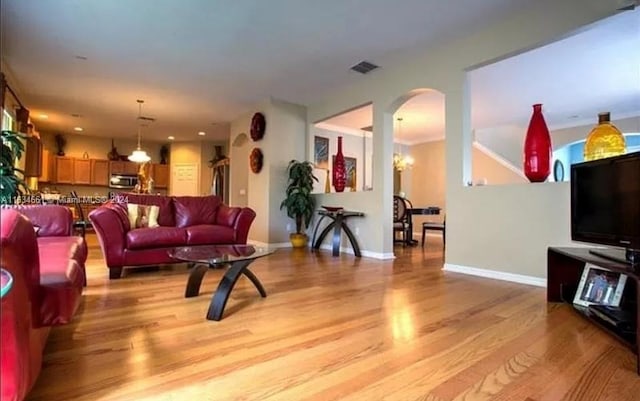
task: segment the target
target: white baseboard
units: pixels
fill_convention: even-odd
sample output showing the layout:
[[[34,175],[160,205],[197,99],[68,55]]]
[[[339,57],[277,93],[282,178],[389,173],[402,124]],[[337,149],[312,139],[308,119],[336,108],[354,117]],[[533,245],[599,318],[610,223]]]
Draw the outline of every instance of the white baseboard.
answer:
[[[541,287],[547,287],[547,279],[538,277],[517,274],[499,271],[483,269],[446,263],[442,269],[447,272],[452,272],[500,280]]]
[[[257,246],[273,248],[290,248],[292,243],[288,242],[278,243],[267,243],[255,240],[248,239],[247,242],[248,244]]]
[[[365,257],[382,260],[394,259],[395,257],[393,253],[382,253],[369,251],[365,250],[361,250],[361,256]],[[353,255],[354,253],[353,249],[349,247],[340,247],[340,252],[349,254]],[[320,249],[325,250],[332,251],[332,244],[324,244],[320,246]]]

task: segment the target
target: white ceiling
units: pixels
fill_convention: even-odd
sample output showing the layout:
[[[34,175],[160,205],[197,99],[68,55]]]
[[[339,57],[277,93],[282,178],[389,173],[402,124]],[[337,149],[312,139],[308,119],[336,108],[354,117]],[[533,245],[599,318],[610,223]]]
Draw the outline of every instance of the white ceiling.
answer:
[[[598,111],[611,111],[613,120],[640,115],[640,9],[630,12],[623,13],[603,21],[590,29],[559,41],[469,72],[472,119],[472,128],[483,129],[509,125],[526,126],[531,116],[533,103],[542,103],[546,121],[550,127],[557,128],[596,123]],[[417,143],[443,138],[445,129],[444,96],[437,92],[428,92],[409,99],[395,114],[393,118],[403,117],[402,129],[399,134],[397,122],[394,132],[394,140],[406,143]],[[372,106],[368,105],[328,119],[323,123],[355,129],[372,125]]]
[[[528,0],[459,0],[454,4],[437,0],[266,0],[182,0],[119,0],[97,1],[65,0],[2,0],[2,60],[40,128],[71,133],[74,126],[83,126],[85,135],[135,138],[138,97],[146,100],[142,114],[158,119],[142,132],[147,139],[165,140],[169,134],[179,139],[195,139],[197,131],[206,131],[208,139],[226,139],[228,122],[269,96],[301,104],[312,102],[333,89],[361,79],[375,79],[376,71],[365,77],[348,70],[350,66],[364,59],[375,62],[404,49],[416,49],[462,36],[521,7]],[[582,33],[469,73],[473,129],[528,123],[533,103],[543,103],[549,126],[563,126],[594,118],[599,111],[610,110],[613,118],[640,114],[640,10],[619,14]],[[444,136],[444,101],[433,92],[415,97],[401,107],[403,142],[420,142]],[[361,128],[371,124],[370,107],[340,118],[355,118],[341,124]],[[39,113],[50,115],[48,121],[37,121]]]
[[[39,128],[71,132],[72,126],[81,125],[85,130],[82,135],[135,136],[136,98],[146,99],[144,114],[158,119],[147,130],[145,135],[161,140],[172,134],[178,139],[193,138],[198,131],[206,131],[208,138],[225,136],[226,124],[258,102],[270,96],[301,104],[316,100],[332,89],[363,79],[375,79],[375,72],[366,77],[349,71],[349,67],[362,60],[376,61],[396,51],[441,43],[467,34],[520,8],[528,0],[458,0],[454,3],[437,0],[234,0],[107,0],[99,1],[63,0],[2,0],[2,59],[25,102],[35,115],[46,113],[50,118],[37,124]],[[69,117],[74,113],[81,114],[80,118]]]

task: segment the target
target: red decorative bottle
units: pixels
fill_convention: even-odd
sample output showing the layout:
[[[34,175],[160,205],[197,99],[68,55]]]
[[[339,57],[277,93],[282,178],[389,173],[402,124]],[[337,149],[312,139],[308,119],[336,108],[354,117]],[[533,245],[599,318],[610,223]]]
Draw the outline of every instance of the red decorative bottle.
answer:
[[[533,107],[533,114],[530,121],[525,140],[524,151],[524,172],[527,178],[532,182],[545,182],[550,173],[552,154],[551,140],[547,126],[542,113],[542,104],[535,104]]]
[[[336,192],[343,192],[345,188],[346,182],[346,171],[344,157],[342,150],[342,136],[338,136],[338,149],[334,159],[333,168],[333,175],[332,179],[334,188]]]

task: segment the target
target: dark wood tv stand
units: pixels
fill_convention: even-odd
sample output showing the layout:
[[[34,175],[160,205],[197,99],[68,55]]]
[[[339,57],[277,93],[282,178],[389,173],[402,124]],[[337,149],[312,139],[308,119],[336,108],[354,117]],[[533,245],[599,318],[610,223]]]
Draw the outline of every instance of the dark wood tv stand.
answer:
[[[640,294],[638,290],[640,282],[640,275],[638,271],[632,270],[630,265],[621,263],[600,257],[589,252],[590,248],[571,248],[549,247],[547,255],[547,268],[548,272],[547,297],[547,302],[565,302],[573,305],[573,300],[579,284],[585,263],[590,263],[609,270],[622,273],[628,276],[621,307],[634,313],[636,317],[636,322],[640,321],[640,312],[638,308],[640,301]],[[640,332],[637,324],[632,332],[619,330],[616,326],[608,323],[589,313],[585,308],[573,307],[577,312],[607,332],[611,334],[634,352],[637,360],[637,372],[640,376]]]

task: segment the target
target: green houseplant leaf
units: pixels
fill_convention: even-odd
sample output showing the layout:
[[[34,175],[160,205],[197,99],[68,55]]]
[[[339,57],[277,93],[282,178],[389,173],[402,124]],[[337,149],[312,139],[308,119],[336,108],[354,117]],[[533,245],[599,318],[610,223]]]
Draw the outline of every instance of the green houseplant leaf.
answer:
[[[26,138],[26,135],[18,132],[3,130],[0,134],[1,141],[0,148],[0,203],[5,204],[10,204],[15,202],[17,196],[29,192],[28,188],[24,180],[24,172],[14,166],[22,156],[25,149],[22,139]]]
[[[308,227],[312,219],[315,208],[315,200],[311,194],[313,187],[313,182],[318,180],[313,174],[313,165],[307,161],[300,161],[292,160],[287,167],[288,179],[287,187],[285,192],[286,196],[280,205],[280,209],[286,209],[287,215],[295,220],[297,234],[303,234],[304,227]]]

